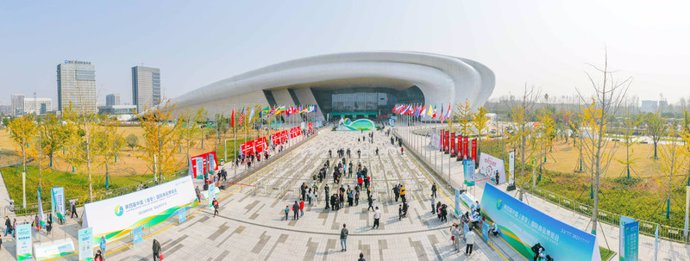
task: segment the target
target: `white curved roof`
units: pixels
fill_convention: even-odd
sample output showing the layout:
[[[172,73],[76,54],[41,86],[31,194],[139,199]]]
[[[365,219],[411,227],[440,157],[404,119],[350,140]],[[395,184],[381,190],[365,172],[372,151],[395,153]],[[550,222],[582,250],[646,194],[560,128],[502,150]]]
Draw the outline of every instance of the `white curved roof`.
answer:
[[[435,105],[464,102],[467,98],[473,107],[482,106],[494,89],[495,79],[493,72],[481,63],[468,59],[427,53],[411,52],[385,52],[363,52],[322,55],[288,61],[268,66],[215,82],[172,99],[178,109],[197,107],[203,104],[211,104],[252,92],[283,87],[326,85],[331,85],[343,87],[359,85],[366,83],[400,89],[416,86],[424,93],[425,103]],[[236,99],[233,103],[239,103]]]

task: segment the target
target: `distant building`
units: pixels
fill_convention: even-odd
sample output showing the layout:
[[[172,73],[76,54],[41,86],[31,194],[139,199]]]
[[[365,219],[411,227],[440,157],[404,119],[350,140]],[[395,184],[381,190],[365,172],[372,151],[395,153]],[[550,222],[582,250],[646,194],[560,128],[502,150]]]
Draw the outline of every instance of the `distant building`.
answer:
[[[132,67],[132,104],[137,105],[137,111],[141,112],[148,108],[158,105],[161,101],[160,78],[160,71],[158,68],[154,68],[141,66]]]
[[[103,114],[117,116],[118,120],[127,121],[134,117],[137,111],[137,107],[134,105],[112,105],[108,106],[98,106],[99,114]]]
[[[24,103],[25,95],[21,94],[12,94],[11,97],[11,106],[10,104],[11,110],[11,115],[14,116],[20,116],[24,114]]]
[[[106,96],[106,106],[120,105],[120,96],[117,94],[110,94]],[[100,111],[100,108],[99,109]]]
[[[11,116],[13,115],[12,106],[10,105],[0,105],[0,115],[7,116]]]
[[[97,108],[96,104],[97,100],[95,74],[95,66],[89,62],[83,61],[67,61],[57,66],[57,79],[58,101],[58,110],[62,111],[71,104],[73,108],[76,112],[81,114],[88,113],[97,113]]]
[[[46,113],[52,110],[52,99],[50,98],[24,98],[24,114],[30,114],[41,115]]]
[[[642,100],[641,103],[640,111],[644,113],[653,113],[658,111],[658,101],[652,100]]]

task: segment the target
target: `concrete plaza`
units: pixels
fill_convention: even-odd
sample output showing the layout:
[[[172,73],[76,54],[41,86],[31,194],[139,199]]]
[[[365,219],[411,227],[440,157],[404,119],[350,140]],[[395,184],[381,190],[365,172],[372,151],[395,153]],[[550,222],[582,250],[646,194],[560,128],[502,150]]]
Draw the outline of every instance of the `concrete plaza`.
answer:
[[[145,238],[142,243],[132,244],[128,237],[108,244],[106,260],[152,260],[151,244],[154,238],[161,242],[166,260],[356,260],[361,252],[367,260],[496,260],[513,259],[510,249],[484,242],[477,235],[474,253],[466,257],[463,251],[458,253],[451,244],[449,228],[453,220],[443,223],[430,213],[431,184],[438,181],[436,176],[425,168],[415,157],[401,154],[398,145],[392,145],[383,132],[375,131],[374,143],[356,141],[369,133],[321,131],[319,134],[284,154],[278,159],[244,177],[245,167],[239,167],[237,176],[231,175],[236,171],[229,165],[224,166],[230,174],[231,186],[219,194],[220,212],[215,218],[211,209],[200,207],[190,211],[190,216],[186,222],[178,225],[176,220],[170,220],[144,232]],[[335,191],[330,169],[326,178],[319,186],[319,200],[312,205],[306,205],[304,216],[297,221],[284,219],[283,209],[299,198],[299,187],[304,181],[310,186],[315,182],[311,179],[327,159],[333,163],[337,158],[328,158],[328,149],[334,152],[340,148],[351,150],[351,158],[346,158],[356,166],[359,162],[368,167],[372,179],[374,204],[382,209],[380,229],[373,229],[373,211],[367,211],[366,193],[361,193],[359,205],[334,211],[324,209],[323,187],[327,184]],[[407,186],[410,209],[406,218],[398,220],[398,203],[394,202],[392,187],[397,183]],[[57,225],[49,239],[68,237],[73,239],[80,226],[70,219],[66,225]],[[341,252],[339,236],[342,224],[347,224],[350,233],[347,252]],[[12,260],[14,256],[14,240],[6,240],[0,255],[1,260]],[[448,191],[441,189],[439,199],[452,209],[453,204]],[[351,178],[344,178],[343,184],[354,189],[356,182],[354,173]],[[375,148],[379,148],[379,156],[375,155]],[[357,150],[361,150],[361,158],[357,154]]]

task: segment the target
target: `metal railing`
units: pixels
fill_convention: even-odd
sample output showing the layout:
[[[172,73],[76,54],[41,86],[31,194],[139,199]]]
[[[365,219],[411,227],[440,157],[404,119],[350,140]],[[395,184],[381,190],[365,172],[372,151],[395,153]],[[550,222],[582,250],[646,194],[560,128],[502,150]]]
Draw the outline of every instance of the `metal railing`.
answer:
[[[592,216],[592,206],[570,199],[563,198],[563,197],[546,190],[538,188],[531,188],[523,185],[521,188],[533,195],[555,204],[559,206],[579,213],[586,216]],[[657,226],[658,224],[659,232],[659,238],[686,244],[690,242],[683,234],[683,230],[684,229],[665,225],[654,222],[643,220],[639,220],[639,233],[654,237]],[[599,209],[598,214],[598,220],[614,226],[618,226],[621,215],[607,211]]]

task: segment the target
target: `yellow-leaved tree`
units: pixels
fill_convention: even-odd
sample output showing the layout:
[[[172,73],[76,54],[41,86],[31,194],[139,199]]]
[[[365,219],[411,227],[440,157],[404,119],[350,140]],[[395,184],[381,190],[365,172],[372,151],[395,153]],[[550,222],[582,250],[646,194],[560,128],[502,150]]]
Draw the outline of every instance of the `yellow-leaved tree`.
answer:
[[[23,200],[22,204],[23,208],[26,208],[26,174],[27,170],[26,165],[28,152],[28,148],[37,135],[37,130],[36,123],[31,115],[21,116],[10,121],[8,127],[12,141],[18,146],[18,152],[22,158],[22,164],[23,168],[22,175],[22,186]]]
[[[143,157],[149,163],[149,167],[153,174],[155,183],[165,180],[165,175],[169,173],[174,173],[181,165],[174,160],[175,149],[178,148],[180,141],[180,136],[177,132],[182,124],[181,121],[174,120],[172,113],[174,106],[169,101],[146,111],[140,118],[143,130],[144,130],[143,137],[144,141],[141,147],[143,151]]]

